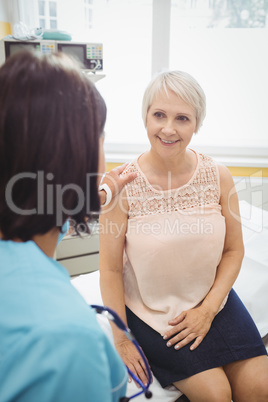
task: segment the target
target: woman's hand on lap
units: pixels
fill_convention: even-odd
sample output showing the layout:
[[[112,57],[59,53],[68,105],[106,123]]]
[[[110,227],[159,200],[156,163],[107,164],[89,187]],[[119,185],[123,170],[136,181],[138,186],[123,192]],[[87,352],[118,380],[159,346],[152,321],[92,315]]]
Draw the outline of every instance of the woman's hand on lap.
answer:
[[[148,382],[148,378],[146,372],[146,368],[142,358],[136,348],[131,341],[127,340],[120,343],[116,344],[115,345],[116,348],[126,366],[141,380],[145,386]],[[131,383],[132,379],[129,375],[129,383],[130,381]],[[136,383],[139,388],[141,386]]]
[[[201,343],[205,337],[209,330],[214,317],[206,310],[201,306],[196,308],[185,311],[175,318],[167,323],[173,327],[164,334],[163,339],[168,340],[167,345],[169,347],[174,346],[176,350],[185,346],[194,340],[195,340],[190,349],[193,350],[197,348]]]

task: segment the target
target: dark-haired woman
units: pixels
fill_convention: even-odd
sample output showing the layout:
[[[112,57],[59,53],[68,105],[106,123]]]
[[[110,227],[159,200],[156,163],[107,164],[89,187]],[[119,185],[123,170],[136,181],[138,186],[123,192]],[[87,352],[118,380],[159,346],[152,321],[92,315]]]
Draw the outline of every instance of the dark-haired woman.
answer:
[[[10,57],[0,70],[0,273],[0,402],[15,401],[19,402],[118,401],[121,396],[125,395],[127,372],[120,358],[99,327],[94,313],[70,284],[70,277],[64,268],[53,259],[60,231],[69,216],[77,227],[92,217],[92,211],[98,212],[101,204],[105,202],[106,195],[103,190],[98,197],[98,166],[103,165],[100,135],[103,130],[106,114],[105,104],[95,87],[81,71],[75,62],[63,54],[44,56],[28,52],[23,52]],[[124,184],[124,179],[118,179],[120,168],[110,176],[119,187]]]

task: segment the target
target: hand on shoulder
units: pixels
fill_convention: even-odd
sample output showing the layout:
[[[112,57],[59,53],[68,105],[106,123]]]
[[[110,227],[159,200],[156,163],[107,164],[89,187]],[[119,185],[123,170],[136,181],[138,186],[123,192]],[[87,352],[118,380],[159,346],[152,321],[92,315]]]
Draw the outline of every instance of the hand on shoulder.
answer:
[[[109,172],[105,173],[105,174],[102,180],[101,185],[107,185],[111,192],[110,196],[110,200],[114,198],[116,195],[120,193],[125,185],[130,182],[136,178],[137,174],[133,172],[125,173],[127,174],[122,174],[126,168],[128,164],[129,163],[126,163],[113,169]],[[108,202],[106,205],[106,198],[108,195],[105,190],[104,191],[100,191],[100,193],[101,205],[105,205],[104,206],[108,205]],[[105,193],[107,194],[102,194]]]

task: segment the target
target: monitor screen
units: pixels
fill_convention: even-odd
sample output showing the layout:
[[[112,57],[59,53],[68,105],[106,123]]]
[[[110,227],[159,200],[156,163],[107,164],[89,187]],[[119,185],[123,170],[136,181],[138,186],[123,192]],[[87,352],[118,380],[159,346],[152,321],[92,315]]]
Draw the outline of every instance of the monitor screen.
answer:
[[[33,43],[29,43],[25,42],[21,43],[15,42],[17,43],[9,42],[8,43],[9,50],[8,52],[8,56],[11,56],[16,53],[25,49],[27,49],[31,48],[35,50],[37,49],[37,45]]]
[[[84,52],[85,46],[76,44],[77,45],[69,45],[62,44],[58,45],[59,50],[73,57],[79,61],[84,64],[85,59]]]

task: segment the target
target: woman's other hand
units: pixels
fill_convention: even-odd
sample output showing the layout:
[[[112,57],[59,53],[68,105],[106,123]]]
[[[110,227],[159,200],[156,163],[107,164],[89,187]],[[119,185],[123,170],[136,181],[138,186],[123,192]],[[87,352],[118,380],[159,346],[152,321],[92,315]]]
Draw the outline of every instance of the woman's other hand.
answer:
[[[131,341],[127,340],[124,341],[119,343],[115,343],[115,346],[122,359],[125,364],[142,382],[145,386],[148,382],[148,379],[144,362],[141,356]],[[130,381],[131,383],[132,379],[129,375],[129,383]],[[137,386],[140,387],[140,385],[136,383]]]
[[[193,350],[197,348],[201,343],[210,329],[214,316],[208,311],[201,306],[182,312],[181,314],[172,320],[169,321],[168,324],[173,327],[164,334],[163,339],[168,340],[167,345],[169,347],[174,346],[176,350],[185,346],[194,340],[196,341],[191,345],[190,349]]]

